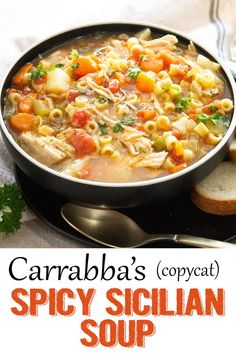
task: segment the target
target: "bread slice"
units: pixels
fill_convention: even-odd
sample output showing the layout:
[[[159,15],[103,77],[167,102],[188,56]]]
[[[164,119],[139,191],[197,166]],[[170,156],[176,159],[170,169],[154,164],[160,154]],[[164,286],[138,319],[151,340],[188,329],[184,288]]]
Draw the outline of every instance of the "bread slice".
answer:
[[[235,164],[236,162],[236,137],[235,137],[229,147],[229,154],[231,159]]]
[[[231,215],[236,214],[236,164],[231,161],[227,161],[221,163],[211,174],[202,181],[195,186],[191,194],[192,201],[196,206],[205,212],[218,215]]]

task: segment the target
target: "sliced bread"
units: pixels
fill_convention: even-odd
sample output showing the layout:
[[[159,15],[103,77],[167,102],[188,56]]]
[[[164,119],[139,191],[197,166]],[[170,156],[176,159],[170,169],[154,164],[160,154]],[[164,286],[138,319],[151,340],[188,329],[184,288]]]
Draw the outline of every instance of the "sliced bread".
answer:
[[[236,164],[231,161],[227,161],[221,163],[211,174],[202,181],[195,186],[192,192],[191,197],[194,204],[199,208],[205,212],[218,215],[231,215],[236,214]]]
[[[229,154],[231,159],[235,164],[236,162],[236,139],[235,137],[229,147]]]

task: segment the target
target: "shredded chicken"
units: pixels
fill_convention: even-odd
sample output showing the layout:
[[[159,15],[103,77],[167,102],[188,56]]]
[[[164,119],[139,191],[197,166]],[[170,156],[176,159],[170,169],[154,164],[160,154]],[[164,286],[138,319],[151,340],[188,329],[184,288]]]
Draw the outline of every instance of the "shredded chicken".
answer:
[[[144,167],[156,169],[160,168],[164,162],[168,154],[167,152],[163,151],[161,152],[155,153],[155,152],[145,155],[145,157],[144,159],[142,154],[135,157],[130,161],[130,166],[133,167]]]
[[[153,49],[154,51],[158,51],[162,49],[166,49],[173,50],[175,49],[175,44],[179,43],[178,42],[178,39],[173,35],[164,35],[166,36],[152,40],[147,41],[143,43],[143,47]]]
[[[77,176],[78,178],[79,171],[81,171],[87,164],[89,160],[89,157],[84,157],[86,158],[78,159],[70,163],[63,167],[60,171],[61,172],[66,175],[71,176]]]
[[[37,137],[34,133],[30,132],[25,132],[18,136],[18,142],[21,147],[34,158],[47,166],[51,166],[56,163],[66,158],[67,154],[51,144],[47,142],[46,142],[44,137]]]
[[[115,101],[115,97],[114,96],[111,92],[111,91],[103,87],[98,85],[92,80],[88,77],[89,78],[86,78],[87,85],[96,92],[100,95],[108,99],[109,99],[114,102]]]

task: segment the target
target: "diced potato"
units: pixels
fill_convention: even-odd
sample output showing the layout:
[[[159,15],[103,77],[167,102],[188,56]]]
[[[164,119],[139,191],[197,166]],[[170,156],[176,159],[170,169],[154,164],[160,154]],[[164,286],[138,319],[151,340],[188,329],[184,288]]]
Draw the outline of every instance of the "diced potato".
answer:
[[[50,112],[49,106],[47,101],[35,99],[33,101],[33,113],[42,117],[43,116],[47,116]]]
[[[207,127],[201,122],[194,128],[194,131],[198,134],[203,138],[206,137],[209,133],[209,131]]]
[[[213,71],[219,71],[220,69],[220,64],[217,63],[209,60],[208,58],[200,54],[199,54],[197,58],[197,64],[200,66],[205,69],[209,69]]]
[[[203,89],[212,88],[214,88],[216,84],[215,81],[215,76],[213,72],[207,69],[206,69],[201,73],[196,73],[195,77],[195,81],[199,83]]]
[[[151,37],[151,32],[150,28],[147,28],[143,30],[136,35],[139,40],[149,40]]]
[[[47,76],[47,80],[45,88],[47,92],[55,94],[59,94],[65,92],[69,89],[70,78],[68,74],[65,73],[62,69],[58,68],[56,68],[48,73]]]
[[[54,131],[52,128],[47,125],[43,125],[39,128],[38,132],[40,135],[47,136],[53,135]]]

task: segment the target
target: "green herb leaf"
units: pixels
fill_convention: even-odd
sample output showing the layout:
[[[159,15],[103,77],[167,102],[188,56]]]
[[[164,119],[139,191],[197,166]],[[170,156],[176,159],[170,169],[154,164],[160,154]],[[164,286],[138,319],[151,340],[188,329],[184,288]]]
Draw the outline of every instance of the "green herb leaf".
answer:
[[[102,123],[97,124],[99,125],[99,128],[102,135],[106,135],[108,133],[107,128],[107,123],[101,124]]]
[[[185,109],[189,107],[189,103],[190,103],[192,99],[189,97],[187,97],[179,96],[178,101],[176,105],[175,110],[178,113],[180,113]]]
[[[210,116],[204,113],[200,114],[198,114],[197,117],[197,122],[199,123],[201,122],[205,124],[208,120],[209,120]]]
[[[115,124],[113,127],[113,132],[117,133],[123,131],[124,129],[123,125],[132,125],[134,124],[136,119],[134,119],[136,118],[131,116],[129,117],[128,117]]]
[[[64,67],[64,64],[60,63],[56,63],[58,64],[55,64],[55,68],[60,68]]]
[[[76,49],[72,49],[71,53],[71,57],[74,59],[78,58],[79,56],[79,54],[77,50]]]
[[[113,127],[113,132],[118,133],[124,130],[124,128],[122,124],[120,123],[116,123]]]
[[[73,72],[75,70],[79,67],[79,63],[77,63],[72,65],[71,64],[70,68]]]
[[[95,101],[99,103],[104,103],[108,101],[108,99],[102,96],[97,96],[99,97],[95,98]]]
[[[25,203],[23,199],[20,191],[16,184],[12,184],[10,185],[5,185],[0,188],[0,232],[7,234],[11,233],[19,229],[21,225],[22,212],[24,211],[25,207]]]
[[[132,79],[132,80],[136,80],[138,76],[141,72],[141,70],[137,67],[131,67],[133,68],[129,68],[126,74],[128,74],[126,75]]]
[[[33,68],[32,73],[31,71],[30,76],[31,80],[36,80],[47,74],[47,70],[43,69],[41,65],[37,65],[39,66]]]
[[[225,127],[228,128],[230,124],[230,121],[227,116],[223,115],[220,113],[215,113],[211,115],[203,114],[198,114],[197,117],[197,121],[198,123],[201,122],[205,124],[209,121],[213,123],[215,125],[220,125]]]
[[[211,113],[214,113],[218,111],[218,108],[214,105],[208,107]]]
[[[166,86],[161,88],[163,89],[161,90],[165,91],[169,91],[171,88],[171,86]]]

